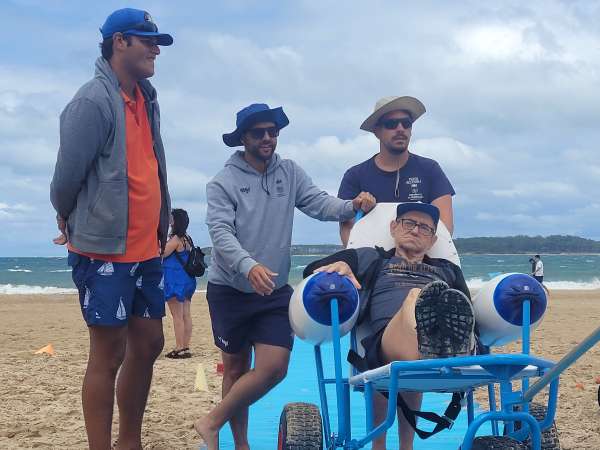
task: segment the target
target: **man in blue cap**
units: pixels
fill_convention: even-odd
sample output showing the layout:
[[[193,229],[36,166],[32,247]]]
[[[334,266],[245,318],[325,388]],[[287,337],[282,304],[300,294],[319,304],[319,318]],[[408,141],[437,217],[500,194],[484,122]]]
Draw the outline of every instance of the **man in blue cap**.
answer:
[[[436,241],[436,231],[440,215],[439,208],[430,204],[415,202],[397,205],[396,219],[390,223],[390,231],[396,247],[388,251],[372,248],[347,249],[309,264],[304,271],[305,278],[314,272],[335,272],[347,276],[360,291],[361,307],[360,324],[370,331],[361,342],[365,352],[365,358],[356,364],[360,370],[374,369],[393,361],[451,357],[472,354],[475,345],[474,318],[469,292],[460,268],[447,260],[430,258],[426,255]],[[404,392],[401,397],[397,413],[399,426],[400,450],[412,450],[416,425],[414,412],[420,408],[422,394]],[[373,441],[373,449],[385,449],[385,433]],[[438,432],[452,423],[441,418]],[[454,398],[455,404],[460,412],[460,398]],[[383,412],[388,409],[385,403]]]
[[[79,291],[81,310],[90,334],[90,353],[82,391],[83,409],[90,450],[111,448],[111,429],[116,376],[118,371],[116,393],[119,410],[119,434],[116,449],[141,449],[141,427],[155,360],[163,348],[162,318],[165,314],[162,271],[160,252],[166,242],[170,212],[164,149],[160,133],[160,120],[155,88],[146,79],[153,76],[156,57],[160,54],[159,45],[172,45],[171,35],[161,33],[147,12],[126,7],[111,13],[102,27],[101,57],[97,58],[94,78],[81,87],[60,116],[60,146],[51,187],[51,201],[57,212],[57,223],[64,237],[55,243],[67,243],[73,279]]]
[[[210,450],[218,449],[218,430],[229,420],[237,449],[249,448],[247,439],[248,407],[264,395],[285,377],[294,336],[287,316],[292,290],[288,283],[292,229],[295,208],[316,219],[330,221],[348,220],[360,209],[369,211],[374,205],[374,198],[364,191],[351,200],[341,200],[318,188],[301,168],[292,160],[280,158],[275,152],[279,132],[290,123],[281,107],[271,109],[265,104],[252,104],[237,113],[236,130],[222,137],[228,147],[244,146],[244,150],[233,154],[219,173],[207,185],[207,225],[213,243],[212,262],[208,277],[207,295],[215,343],[222,351],[224,371],[221,403],[194,425]],[[254,368],[250,370],[252,350],[256,358]]]

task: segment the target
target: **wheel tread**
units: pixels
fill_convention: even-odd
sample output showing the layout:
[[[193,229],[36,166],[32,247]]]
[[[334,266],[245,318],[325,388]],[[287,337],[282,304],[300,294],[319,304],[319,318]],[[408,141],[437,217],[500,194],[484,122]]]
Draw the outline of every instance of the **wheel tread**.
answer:
[[[322,423],[320,412],[317,406],[309,403],[299,402],[286,404],[280,419],[280,437],[283,441],[281,446],[282,450],[322,450],[323,446]],[[281,434],[283,429],[283,437]]]

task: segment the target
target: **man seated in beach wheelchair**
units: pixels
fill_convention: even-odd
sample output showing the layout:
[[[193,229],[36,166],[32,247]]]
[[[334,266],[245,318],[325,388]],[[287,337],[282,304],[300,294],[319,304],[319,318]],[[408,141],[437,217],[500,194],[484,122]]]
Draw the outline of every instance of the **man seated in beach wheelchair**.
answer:
[[[307,309],[307,296],[329,298],[333,296],[348,297],[343,291],[358,289],[358,304],[352,312],[352,307],[340,302],[339,319],[342,336],[354,327],[360,355],[352,350],[348,359],[359,372],[384,366],[390,362],[465,356],[487,352],[487,348],[479,342],[479,322],[476,327],[474,306],[460,266],[460,262],[450,235],[440,221],[438,208],[430,204],[414,202],[396,204],[379,204],[363,221],[388,206],[380,219],[389,223],[389,235],[382,238],[376,236],[383,231],[367,226],[357,235],[351,234],[348,248],[309,264],[304,271],[304,281],[297,287],[290,304],[290,321],[297,336],[317,344],[331,339],[331,328],[324,327],[315,317],[319,308],[326,315],[324,302],[317,300]],[[422,393],[404,391],[398,398],[397,415],[401,450],[412,450],[416,425],[414,413],[420,410]],[[497,321],[490,326],[486,323],[486,344],[507,342],[520,336],[520,327],[498,325]],[[387,412],[387,400],[377,393],[374,397],[374,425],[383,422]],[[522,275],[544,301],[544,308],[537,308],[531,322],[534,327],[545,309],[545,296],[527,275]],[[373,449],[385,449],[385,433],[373,441]],[[329,274],[325,283],[317,281],[324,273]],[[431,434],[416,430],[422,438]],[[374,240],[387,248],[372,246]],[[450,424],[437,429],[449,428]]]

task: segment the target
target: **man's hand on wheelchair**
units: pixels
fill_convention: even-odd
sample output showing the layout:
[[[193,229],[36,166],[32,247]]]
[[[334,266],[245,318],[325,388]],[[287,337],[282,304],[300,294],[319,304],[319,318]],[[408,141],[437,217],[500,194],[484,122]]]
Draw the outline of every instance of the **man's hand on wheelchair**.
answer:
[[[339,261],[334,263],[324,266],[315,269],[314,273],[321,272],[334,273],[334,272],[347,277],[357,289],[362,289],[360,284],[353,273],[350,267],[347,263],[342,261]]]
[[[376,200],[374,196],[368,192],[362,192],[352,200],[354,210],[357,211],[361,210],[365,213],[367,213],[374,208],[376,204]]]

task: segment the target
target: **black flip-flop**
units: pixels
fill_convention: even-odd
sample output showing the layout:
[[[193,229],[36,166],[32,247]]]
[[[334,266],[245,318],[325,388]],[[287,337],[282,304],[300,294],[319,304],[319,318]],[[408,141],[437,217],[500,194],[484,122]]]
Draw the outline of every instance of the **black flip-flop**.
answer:
[[[180,350],[179,358],[184,358],[182,359],[191,358],[192,356],[192,355],[189,348],[188,349],[187,347]]]
[[[185,350],[181,349],[179,350],[175,349],[165,355],[166,358],[175,359],[179,359],[183,358],[182,353]]]

